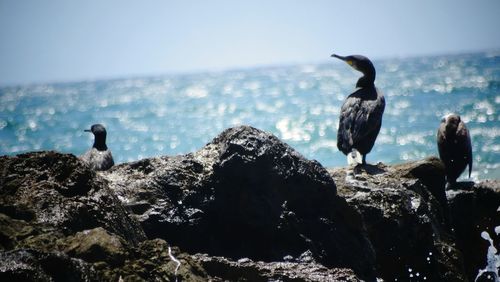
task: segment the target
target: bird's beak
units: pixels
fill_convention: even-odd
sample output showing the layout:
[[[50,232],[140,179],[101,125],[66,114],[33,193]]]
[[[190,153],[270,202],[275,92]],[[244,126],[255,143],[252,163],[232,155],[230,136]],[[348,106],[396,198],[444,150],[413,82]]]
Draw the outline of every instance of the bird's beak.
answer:
[[[89,129],[85,129],[84,132],[93,132]]]
[[[345,57],[337,55],[338,54],[332,54],[331,57],[337,58],[341,60],[344,60],[345,62]]]
[[[353,64],[352,60],[348,60],[347,57],[342,56],[335,54],[333,54],[330,56],[341,60],[344,61],[351,66],[353,66]]]

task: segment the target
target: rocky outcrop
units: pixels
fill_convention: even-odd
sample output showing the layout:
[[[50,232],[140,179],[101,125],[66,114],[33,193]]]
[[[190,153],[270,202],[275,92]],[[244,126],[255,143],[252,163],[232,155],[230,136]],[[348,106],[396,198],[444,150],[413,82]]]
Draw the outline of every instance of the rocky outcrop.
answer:
[[[391,166],[381,164],[358,167],[354,169],[339,168],[329,170],[337,185],[339,195],[343,197],[361,213],[371,242],[375,249],[377,265],[377,275],[388,281],[426,280],[431,281],[474,281],[480,269],[485,267],[488,242],[481,238],[481,231],[488,230],[495,242],[500,243],[500,238],[493,235],[495,226],[500,226],[500,218],[496,210],[500,207],[500,180],[475,183],[459,183],[455,190],[445,191],[444,167],[438,158],[432,157],[424,160]]]
[[[50,227],[66,235],[91,228],[102,227],[136,244],[145,239],[145,234],[137,221],[131,219],[119,200],[103,179],[74,156],[52,152],[41,152],[37,153],[23,154],[14,157],[0,157],[1,187],[0,212],[14,219],[22,220],[38,226]]]
[[[500,184],[498,180],[494,181],[490,180],[475,184],[473,183],[459,183],[457,190],[447,190],[447,194],[451,216],[451,223],[453,232],[456,236],[456,244],[463,254],[466,272],[467,276],[472,280],[478,273],[478,269],[483,269],[487,264],[486,256],[489,244],[488,240],[482,239],[481,232],[487,232],[496,244],[496,249],[500,251],[500,234],[496,233],[495,228],[500,226]],[[487,277],[487,273],[483,276]]]
[[[465,281],[474,279],[479,268],[485,268],[488,242],[481,238],[481,231],[488,231],[496,244],[500,241],[493,228],[500,225],[497,211],[500,200],[500,180],[457,185],[454,190],[445,191],[444,172],[441,162],[435,158],[391,166],[381,164],[325,170],[318,162],[308,160],[272,135],[251,127],[243,126],[226,130],[199,151],[181,156],[152,158],[119,165],[106,172],[96,173],[72,155],[49,152],[39,152],[0,158],[0,281],[153,281],[226,281],[373,281],[379,278],[389,281]]]
[[[444,171],[439,160],[434,157],[423,161],[397,166],[387,166],[380,164],[357,169],[353,172],[346,169],[337,169],[331,170],[332,175],[336,181],[340,194],[362,214],[370,239],[375,249],[377,259],[377,273],[387,281],[406,281],[412,278],[433,281],[465,281],[462,255],[454,243],[453,236],[448,224],[448,216],[446,204],[442,205],[438,198],[445,193],[444,188]],[[423,174],[418,177],[414,173],[423,170],[429,170],[436,172],[428,175]],[[439,183],[442,178],[443,185],[427,186],[433,177]]]
[[[324,168],[318,162],[307,160],[293,149],[272,135],[251,127],[243,126],[226,130],[199,151],[185,156],[155,158],[117,166],[102,175],[109,181],[110,186],[130,209],[143,226],[148,236],[162,238],[190,253],[206,253],[236,260],[243,257],[265,261],[279,261],[288,256],[297,258],[303,253],[309,251],[316,261],[328,267],[352,268],[360,277],[375,278],[373,249],[367,237],[359,214],[345,202],[343,198],[337,196],[335,183]]]

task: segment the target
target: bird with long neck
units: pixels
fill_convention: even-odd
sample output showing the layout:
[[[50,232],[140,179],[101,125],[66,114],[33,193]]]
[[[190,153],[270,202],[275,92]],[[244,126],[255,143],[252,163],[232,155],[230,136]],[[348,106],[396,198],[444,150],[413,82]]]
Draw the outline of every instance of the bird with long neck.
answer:
[[[375,86],[376,71],[374,65],[367,57],[359,55],[341,56],[333,53],[332,57],[345,61],[349,65],[363,74],[358,80],[356,84],[356,90],[347,97],[341,108],[339,126],[337,134],[337,145],[338,149],[348,156],[348,163],[352,159],[357,160],[353,163],[359,163],[366,164],[366,156],[372,149],[381,127],[383,114],[385,107],[385,99],[382,93]],[[361,157],[356,155],[363,155]]]
[[[363,56],[359,55],[354,55],[343,57],[345,56],[340,56],[336,54],[331,55],[331,56],[344,61],[355,69],[363,73],[363,77],[359,78],[356,84],[356,88],[370,87],[374,87],[374,83],[376,76],[376,71],[374,66],[372,62],[367,58]]]

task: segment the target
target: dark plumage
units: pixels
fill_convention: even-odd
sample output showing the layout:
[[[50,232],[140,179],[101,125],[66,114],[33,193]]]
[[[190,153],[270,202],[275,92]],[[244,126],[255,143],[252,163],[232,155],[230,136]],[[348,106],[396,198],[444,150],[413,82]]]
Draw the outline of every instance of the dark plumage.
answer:
[[[94,142],[93,147],[80,157],[83,161],[89,165],[92,169],[99,170],[106,170],[110,168],[114,165],[114,161],[111,152],[108,148],[106,144],[106,129],[100,124],[93,124],[90,130],[83,130],[86,132],[92,132],[94,135]]]
[[[385,107],[385,99],[381,91],[376,88],[374,84],[376,73],[375,69],[371,61],[366,57],[359,55],[354,55],[345,57],[334,54],[331,56],[344,61],[357,70],[364,74],[356,83],[356,90],[347,97],[341,108],[339,125],[337,135],[337,146],[340,151],[347,155],[356,151],[362,155],[362,163],[366,165],[366,156],[372,149],[381,127],[383,114]]]
[[[471,174],[473,162],[471,141],[469,132],[459,115],[453,114],[449,114],[442,119],[437,134],[437,142],[440,159],[442,160],[445,166],[445,171],[448,184],[454,184],[456,180],[465,169],[468,164],[469,170],[469,178]]]

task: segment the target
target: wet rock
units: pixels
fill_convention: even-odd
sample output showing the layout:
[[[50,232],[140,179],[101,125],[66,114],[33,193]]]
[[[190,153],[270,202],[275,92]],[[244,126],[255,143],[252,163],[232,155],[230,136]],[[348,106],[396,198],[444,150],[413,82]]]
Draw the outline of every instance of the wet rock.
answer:
[[[354,269],[360,277],[374,278],[374,255],[359,214],[341,198],[337,196],[335,183],[324,168],[317,161],[309,161],[273,135],[248,126],[242,126],[226,130],[199,151],[183,156],[154,158],[117,166],[102,174],[124,204],[130,207],[150,238],[162,238],[190,253],[206,253],[236,259],[243,257],[265,261],[278,261],[288,255],[296,257],[308,250],[318,262],[328,267],[345,267]]]
[[[268,263],[259,261],[255,262],[249,259],[241,259],[237,261],[232,261],[222,257],[216,257],[198,254],[192,257],[204,267],[212,279],[224,281],[260,281],[264,282],[269,281],[295,281],[299,282],[304,281],[361,281],[352,270],[343,268],[327,268],[322,265],[314,263],[278,262],[272,262]]]
[[[445,170],[444,165],[440,159],[436,157],[428,157],[428,158],[421,160],[400,164],[393,166],[393,177],[408,179],[418,179],[434,197],[439,202],[442,207],[446,207],[447,201],[445,191]]]
[[[81,260],[69,257],[62,253],[54,252],[48,252],[26,249],[17,249],[12,251],[0,252],[0,280],[3,281],[98,281],[99,277],[93,266]]]
[[[473,280],[480,269],[485,267],[488,242],[481,237],[481,232],[487,231],[499,249],[500,239],[493,229],[499,225],[500,180],[477,183],[459,183],[445,192],[444,171],[440,160],[433,158],[391,166],[381,164],[325,170],[317,161],[309,161],[272,135],[250,127],[242,126],[227,130],[197,152],[181,156],[152,158],[119,165],[106,172],[95,173],[73,155],[50,152],[38,152],[0,158],[0,281],[187,281],[336,281],[375,281],[376,277],[389,281],[397,280],[458,281]]]
[[[113,265],[122,265],[128,251],[125,248],[126,242],[118,236],[109,233],[103,228],[99,227],[94,229],[78,232],[73,236],[66,237],[64,244],[66,245],[64,252],[73,257],[78,257],[90,262],[102,261],[107,262]]]
[[[353,205],[362,215],[371,242],[376,252],[377,275],[387,281],[407,281],[411,279],[425,279],[429,281],[464,281],[465,275],[462,254],[455,244],[453,235],[449,227],[449,220],[446,203],[443,199],[444,189],[444,173],[441,163],[434,158],[408,163],[403,165],[387,166],[382,164],[359,166],[354,169],[344,168],[329,170],[335,180],[340,195],[344,196],[349,204]]]
[[[124,281],[188,281],[199,282],[210,281],[211,277],[206,272],[200,263],[188,254],[182,252],[176,247],[169,246],[164,240],[160,239],[142,241],[138,246],[131,249],[124,261],[123,265],[114,267],[107,264],[102,264],[96,266],[105,281],[117,281],[121,278]],[[179,266],[172,258],[172,257],[180,263]]]
[[[481,237],[481,233],[485,231],[492,238],[496,248],[500,251],[500,236],[495,231],[495,227],[500,226],[500,180],[490,180],[477,183],[458,183],[455,190],[450,190],[446,191],[449,202],[450,212],[452,220],[451,224],[453,228],[458,248],[462,251],[466,268],[467,276],[471,282],[476,278],[479,269],[484,269],[487,264],[487,253],[489,242]]]
[[[0,157],[0,171],[2,175],[0,182],[2,188],[0,192],[0,212],[14,219],[22,220],[35,224],[41,224],[54,227],[66,234],[72,234],[76,232],[98,227],[102,227],[132,242],[137,243],[145,239],[144,233],[137,221],[130,219],[127,212],[115,195],[108,187],[105,181],[73,155],[54,152],[34,152],[11,157]]]
[[[57,240],[66,236],[63,233],[55,228],[50,226],[28,222],[23,220],[14,219],[4,214],[0,213],[0,250],[27,249],[50,250],[58,250]]]
[[[33,227],[22,220],[13,219],[6,215],[0,213],[0,226],[4,228],[0,228],[0,250],[12,249],[17,247],[17,242],[25,238],[34,233],[34,227]]]

